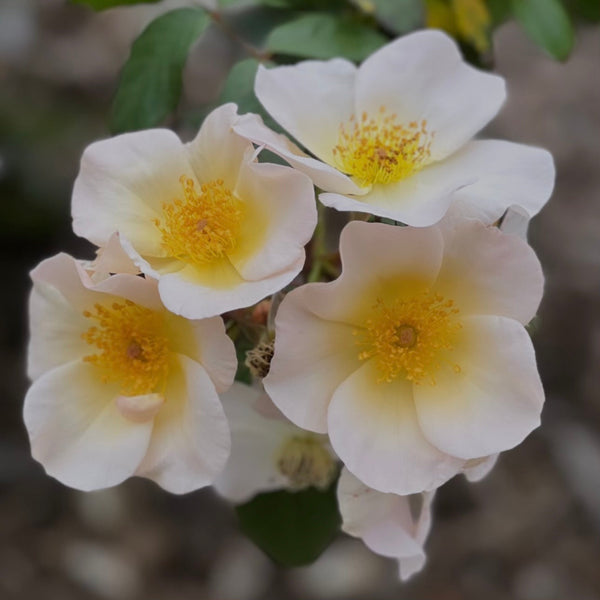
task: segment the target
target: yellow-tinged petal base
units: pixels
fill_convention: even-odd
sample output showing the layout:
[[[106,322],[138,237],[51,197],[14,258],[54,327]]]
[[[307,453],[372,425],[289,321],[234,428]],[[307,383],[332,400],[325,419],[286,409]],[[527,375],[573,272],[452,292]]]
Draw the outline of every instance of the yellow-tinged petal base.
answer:
[[[374,359],[378,374],[377,382],[391,382],[400,377],[417,384],[427,381],[435,385],[435,374],[441,364],[450,360],[449,355],[456,344],[458,335],[462,327],[458,317],[459,311],[451,300],[425,289],[412,296],[390,300],[378,298],[363,328],[354,331],[359,350],[358,359],[363,360]],[[460,373],[460,365],[454,364],[454,369]]]
[[[378,114],[373,117],[364,112],[359,119],[352,115],[348,123],[341,125],[337,144],[333,150],[334,157],[337,168],[351,176],[362,186],[397,182],[411,175],[425,166],[429,160],[433,133],[428,132],[426,120],[405,124],[399,123],[395,114],[387,114],[385,107],[381,107]]]
[[[98,352],[85,356],[83,360],[96,366],[99,370],[102,380],[107,383],[111,382],[119,384],[121,393],[126,396],[140,396],[163,391],[169,370],[170,349],[165,330],[164,314],[125,300],[108,305],[96,304],[93,309],[84,311],[84,316],[95,322],[82,336],[87,343],[96,348]]]

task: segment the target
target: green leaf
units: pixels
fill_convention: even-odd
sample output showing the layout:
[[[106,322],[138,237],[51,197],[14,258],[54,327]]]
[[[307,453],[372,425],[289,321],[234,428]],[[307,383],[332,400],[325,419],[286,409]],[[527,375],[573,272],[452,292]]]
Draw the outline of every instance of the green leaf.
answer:
[[[339,531],[341,520],[337,506],[336,489],[337,481],[328,490],[322,491],[312,488],[297,492],[279,491],[261,494],[236,508],[242,531],[259,547],[276,562],[285,566],[300,566],[312,563],[327,547]]]
[[[277,27],[272,31],[267,40],[267,49],[272,52],[287,55],[319,59],[327,59],[340,56],[355,61],[361,61],[388,41],[384,36],[362,22],[326,13],[308,13]]]
[[[531,39],[554,58],[560,60],[565,60],[569,55],[574,45],[574,33],[572,24],[566,10],[559,0],[511,0],[512,9],[515,16]]]
[[[158,2],[162,0],[69,0],[74,4],[88,5],[95,10],[99,11],[120,6],[124,6],[138,4],[146,4]]]
[[[260,103],[254,92],[254,82],[257,70],[260,62],[253,58],[248,58],[237,63],[232,67],[225,82],[223,89],[219,97],[219,104],[224,104],[228,102],[233,102],[237,104],[239,114],[251,112],[261,115],[266,125],[279,132],[281,131],[280,125],[276,124]],[[266,65],[271,63],[262,63]]]
[[[424,22],[424,10],[422,0],[370,0],[373,6],[374,13],[377,20],[386,30],[390,30],[398,34],[404,34],[423,26]]]
[[[600,21],[600,0],[571,0],[570,6],[575,16],[582,19],[593,22],[597,22]]]
[[[152,22],[133,43],[130,55],[122,71],[111,114],[111,130],[115,133],[144,129],[158,125],[176,108],[180,98],[182,81],[182,71],[190,48],[209,24],[209,17],[203,9],[183,8],[166,13]]]
[[[505,22],[511,15],[511,4],[506,0],[487,0],[487,6],[491,16],[492,28],[494,28]]]
[[[262,48],[270,32],[276,27],[289,20],[290,15],[287,11],[283,11],[276,8],[260,6],[249,6],[232,12],[227,15],[226,20],[230,28],[237,33],[239,37],[255,47]]]

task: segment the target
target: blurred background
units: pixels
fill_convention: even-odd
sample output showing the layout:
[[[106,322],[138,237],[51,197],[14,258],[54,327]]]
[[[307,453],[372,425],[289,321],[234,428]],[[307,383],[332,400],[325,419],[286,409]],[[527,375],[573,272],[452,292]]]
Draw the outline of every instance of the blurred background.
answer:
[[[185,1],[118,9],[99,14],[58,0],[0,0],[0,273],[0,415],[0,600],[159,600],[355,600],[600,600],[600,215],[600,29],[580,26],[573,55],[563,64],[548,59],[512,22],[501,27],[495,34],[495,70],[508,79],[508,101],[486,135],[545,147],[553,153],[557,168],[556,190],[550,202],[532,224],[529,237],[543,263],[548,283],[534,337],[547,397],[542,426],[518,448],[503,455],[493,472],[481,483],[469,485],[459,476],[440,489],[435,508],[435,522],[427,545],[428,563],[423,572],[404,585],[397,582],[395,562],[372,555],[360,541],[341,536],[311,567],[280,570],[237,531],[235,512],[208,489],[176,498],[144,480],[132,480],[114,489],[84,495],[50,480],[31,458],[20,414],[27,385],[24,356],[27,337],[26,304],[30,285],[27,272],[42,259],[61,250],[88,259],[94,250],[70,231],[69,197],[82,149],[93,140],[108,136],[107,117],[119,72],[133,40],[154,16]],[[225,37],[210,31],[192,51],[185,69],[183,107],[190,111],[217,98],[226,72],[241,51]],[[180,119],[170,123],[188,139],[194,134],[192,120]]]

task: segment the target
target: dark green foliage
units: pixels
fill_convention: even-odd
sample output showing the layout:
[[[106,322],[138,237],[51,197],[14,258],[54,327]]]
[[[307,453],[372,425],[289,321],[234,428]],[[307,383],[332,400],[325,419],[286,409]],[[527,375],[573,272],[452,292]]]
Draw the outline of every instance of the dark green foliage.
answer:
[[[86,5],[98,11],[120,6],[139,4],[148,3],[146,4],[159,2],[161,0],[70,0],[72,3],[77,4]]]
[[[386,37],[364,23],[349,16],[338,16],[328,13],[315,13],[305,13],[273,29],[267,40],[267,49],[273,53],[296,56],[304,58],[325,59],[337,57],[342,57],[355,61],[361,61],[388,41]]]
[[[337,482],[334,482],[326,492],[311,488],[299,492],[279,491],[261,494],[244,504],[239,505],[236,509],[242,531],[276,562],[288,567],[310,564],[325,550],[338,532],[341,524],[341,518],[338,511],[336,493]]]
[[[424,22],[424,8],[422,0],[371,0],[375,10],[374,16],[381,25],[385,29],[396,34],[401,34],[410,32],[423,26]]]
[[[158,125],[176,108],[181,94],[182,72],[191,45],[198,39],[209,23],[209,17],[203,9],[185,8],[169,12],[159,17],[151,23],[134,42],[130,55],[122,71],[118,89],[114,100],[111,121],[111,130],[115,133],[138,130]]]

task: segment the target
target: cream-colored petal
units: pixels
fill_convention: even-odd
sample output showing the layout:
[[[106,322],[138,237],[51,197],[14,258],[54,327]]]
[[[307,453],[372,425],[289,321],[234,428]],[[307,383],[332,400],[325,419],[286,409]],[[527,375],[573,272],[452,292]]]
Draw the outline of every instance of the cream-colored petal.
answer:
[[[293,422],[302,428],[321,433],[327,432],[327,413],[328,405],[337,386],[359,366],[358,353],[355,346],[352,326],[321,319],[312,312],[310,294],[313,287],[309,285],[293,290],[282,300],[276,319],[276,329],[275,350],[268,375],[263,381],[265,389],[277,407]]]
[[[467,144],[445,161],[447,169],[477,176],[474,182],[459,189],[453,194],[449,214],[469,218],[475,218],[489,224],[498,220],[510,206],[515,205],[523,208],[530,218],[537,214],[549,199],[554,187],[555,173],[553,159],[550,153],[540,148],[498,140],[477,140]]]
[[[469,482],[478,482],[487,476],[491,471],[495,465],[499,457],[499,454],[494,454],[489,456],[476,459],[471,459],[466,462],[463,468],[463,473]]]
[[[289,487],[287,479],[277,468],[278,454],[287,439],[301,431],[288,422],[264,418],[252,408],[261,391],[236,382],[229,391],[220,397],[231,429],[232,443],[231,454],[224,470],[215,482],[215,489],[228,500],[238,503],[247,501],[260,492]]]
[[[26,396],[24,406],[24,419],[30,438],[33,457],[43,465],[47,473],[70,487],[86,491],[108,487],[118,484],[133,474],[146,453],[152,429],[152,422],[135,423],[121,415],[114,400],[118,392],[115,386],[103,383],[94,367],[81,361],[74,361],[48,371],[33,383]]]
[[[232,310],[249,306],[280,290],[292,281],[300,271],[304,263],[304,254],[286,270],[257,281],[244,281],[232,266],[225,272],[209,273],[211,279],[206,279],[207,271],[200,271],[190,266],[177,273],[163,275],[159,282],[159,292],[164,305],[174,313],[189,319],[197,319],[211,317]],[[226,285],[221,285],[224,280]]]
[[[240,177],[236,191],[248,208],[246,213],[258,216],[259,220],[249,220],[242,223],[238,246],[228,254],[229,259],[243,278],[250,281],[256,281],[288,269],[290,265],[296,263],[299,257],[304,256],[304,246],[310,241],[317,222],[317,214],[313,186],[308,177],[288,167],[266,163],[245,163],[240,170]]]
[[[240,136],[234,131],[233,127],[238,118],[236,104],[229,103],[219,107],[211,112],[205,119],[195,139],[186,145],[191,165],[198,180],[202,184],[221,179],[230,190],[235,189],[240,167],[244,160],[244,155],[252,146],[247,139]]]
[[[498,315],[512,318],[527,324],[535,315],[543,294],[544,278],[539,260],[530,246],[518,237],[503,233],[496,228],[474,221],[448,219],[440,227],[444,240],[444,258],[434,289],[445,297],[452,299],[463,314]]]
[[[451,356],[452,363],[441,368],[435,375],[436,385],[424,384],[414,387],[415,403],[419,422],[427,439],[439,449],[465,459],[478,458],[512,448],[521,442],[540,422],[540,415],[544,400],[544,393],[536,365],[534,350],[530,338],[523,326],[515,320],[496,316],[471,316],[463,319],[462,340]]]
[[[292,66],[282,66],[269,69],[259,66],[255,82],[255,93],[262,104],[275,120],[313,154],[330,164],[334,164],[333,149],[337,142],[340,124],[350,118],[354,110],[354,89],[356,73],[356,67],[347,60],[338,58],[327,61],[304,61]]]
[[[249,113],[241,116],[234,126],[235,131],[259,146],[266,148],[284,159],[293,167],[308,176],[318,188],[333,192],[359,195],[367,192],[369,188],[362,188],[358,186],[347,176],[340,172],[335,168],[326,163],[311,157],[305,153],[285,136],[274,132],[265,125],[260,116]]]
[[[177,355],[178,364],[172,366],[165,392],[165,403],[154,420],[154,427],[147,454],[135,473],[153,480],[170,493],[183,494],[211,484],[224,467],[230,451],[230,434],[225,415],[213,384],[205,370],[200,364],[185,356]]]
[[[235,347],[230,337],[226,333],[222,317],[214,317],[205,319],[189,320],[167,312],[168,327],[170,336],[170,344],[173,351],[185,355],[199,363],[204,367],[219,393],[226,391],[233,382],[237,368],[237,361]]]
[[[118,233],[114,233],[109,239],[107,244],[97,250],[97,256],[90,267],[95,273],[100,274],[126,273],[136,275],[140,272],[123,248],[120,241],[120,237]]]
[[[116,275],[95,283],[79,262],[66,254],[62,253],[41,262],[31,273],[34,286],[29,302],[31,339],[28,348],[28,373],[31,378],[35,378],[50,369],[85,355],[89,352],[89,347],[80,336],[90,327],[90,321],[83,316],[83,311],[91,309],[96,303],[106,301],[113,297],[123,297],[149,308],[157,310],[164,310],[158,295],[156,283],[133,275],[125,274]]]
[[[342,518],[342,530],[351,535],[361,538],[370,549],[378,554],[398,560],[402,579],[407,579],[422,568],[425,562],[423,544],[427,535],[431,521],[431,506],[432,492],[411,496],[404,496],[379,492],[365,485],[344,468],[341,473],[338,485],[338,498],[340,511]],[[415,504],[419,504],[417,515],[412,511]]]
[[[83,312],[74,308],[56,287],[44,282],[39,282],[34,284],[29,301],[30,337],[27,354],[27,371],[29,378],[36,379],[46,372],[65,363],[75,360],[86,354],[90,346],[82,339],[82,335],[89,327],[89,321],[83,316]]]
[[[431,147],[431,159],[435,161],[443,159],[463,145],[495,116],[505,99],[505,83],[501,77],[481,71],[470,66],[463,59],[456,43],[448,36],[440,31],[424,30],[401,37],[380,49],[362,63],[356,77],[356,111],[359,115],[364,111],[374,116],[383,105],[389,114],[396,114],[400,122],[405,124],[427,120],[427,130],[434,134]]]
[[[144,423],[153,420],[163,406],[165,399],[163,395],[159,393],[151,393],[133,396],[118,395],[115,400],[117,408],[122,416],[135,423]]]
[[[377,383],[378,373],[372,361],[368,361],[344,381],[335,391],[328,410],[328,429],[332,446],[350,472],[367,485],[379,491],[405,495],[434,489],[459,472],[463,462],[435,448],[424,436],[417,418],[413,397],[413,384],[399,379],[391,383]]]
[[[437,276],[442,258],[442,236],[435,228],[419,229],[356,221],[352,221],[343,230],[340,239],[340,249],[342,265],[342,274],[337,280],[326,284],[310,284],[303,293],[310,310],[324,319],[349,323],[361,327],[369,316],[377,301],[394,299],[432,285]]]
[[[176,135],[168,129],[156,129],[125,134],[95,143],[87,147],[82,157],[79,175],[75,181],[72,200],[73,227],[76,234],[86,238],[100,247],[105,245],[113,233],[117,231],[125,235],[142,255],[164,256],[160,234],[153,221],[161,216],[162,205],[182,196],[181,176],[194,178],[186,150]]]

